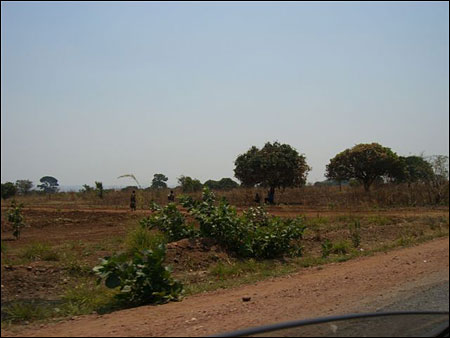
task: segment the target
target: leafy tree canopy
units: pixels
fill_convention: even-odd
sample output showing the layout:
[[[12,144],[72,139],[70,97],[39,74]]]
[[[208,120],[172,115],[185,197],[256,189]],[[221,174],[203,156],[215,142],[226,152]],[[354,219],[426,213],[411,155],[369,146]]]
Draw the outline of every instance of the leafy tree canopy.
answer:
[[[421,156],[412,156],[404,157],[400,156],[399,158],[401,162],[402,170],[398,172],[400,174],[396,177],[396,181],[401,182],[413,183],[418,182],[430,182],[433,178],[434,173],[432,165]]]
[[[179,184],[182,188],[183,192],[194,192],[201,191],[203,186],[200,181],[196,179],[192,179],[191,177],[181,175],[178,179]]]
[[[17,189],[13,182],[7,182],[1,184],[1,197],[2,199],[6,199],[13,196],[17,193]]]
[[[168,179],[164,174],[154,174],[154,177],[152,181],[151,188],[154,189],[160,189],[167,188],[167,184],[165,183],[169,180]]]
[[[57,179],[51,176],[45,176],[40,179],[41,184],[36,186],[38,187],[38,188],[47,193],[54,193],[58,191],[58,185],[59,187],[58,181]]]
[[[326,177],[332,179],[340,181],[345,180],[356,179],[362,183],[366,191],[369,191],[371,185],[378,179],[383,177],[392,178],[400,176],[403,169],[402,164],[399,158],[390,148],[384,147],[377,143],[359,144],[338,154],[332,158],[326,168]]]
[[[239,187],[239,184],[231,179],[232,178],[222,178],[222,179],[218,181],[212,180],[208,180],[203,184],[212,190],[231,190],[231,189]]]
[[[280,188],[300,186],[305,185],[307,174],[311,168],[307,165],[305,156],[300,154],[288,144],[281,144],[277,142],[272,143],[268,142],[261,150],[254,146],[250,148],[247,152],[238,156],[235,162],[235,167],[234,171],[235,175],[242,183],[242,185],[251,187],[257,185],[273,188]]]

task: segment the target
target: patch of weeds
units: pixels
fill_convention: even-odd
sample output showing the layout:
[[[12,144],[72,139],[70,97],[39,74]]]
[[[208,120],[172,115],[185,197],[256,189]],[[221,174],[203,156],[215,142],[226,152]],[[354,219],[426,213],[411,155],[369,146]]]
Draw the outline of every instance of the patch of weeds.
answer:
[[[341,255],[349,253],[351,250],[351,244],[349,241],[345,240],[341,240],[333,244],[332,249],[332,253],[337,254],[341,254]]]
[[[130,232],[129,232],[126,238],[125,243],[126,252],[131,256],[144,250],[154,250],[158,248],[160,244],[165,244],[167,241],[166,237],[162,234],[158,232],[154,232],[145,227],[139,226]]]
[[[315,228],[314,229],[319,227],[322,225],[327,225],[330,223],[330,219],[328,217],[318,216],[313,218],[308,218],[306,221],[306,225],[311,228]]]
[[[261,268],[265,266],[264,262],[257,262],[253,259],[248,259],[250,260],[241,261],[231,264],[227,264],[220,262],[214,266],[209,270],[209,274],[221,280],[246,274],[258,272]]]
[[[409,246],[414,243],[415,243],[415,239],[413,236],[403,235],[396,241],[397,246],[400,246],[405,247]]]
[[[311,267],[315,266],[322,265],[328,262],[328,260],[323,257],[305,257],[303,258],[302,258],[298,261],[297,265],[304,268]]]
[[[387,225],[392,223],[392,221],[390,218],[378,215],[374,215],[376,216],[371,216],[367,217],[367,222],[374,225],[381,226]]]
[[[84,280],[76,286],[67,289],[62,299],[62,303],[60,307],[55,310],[62,316],[69,316],[89,314],[93,312],[102,313],[106,313],[118,308],[119,306],[115,300],[114,296],[117,294],[117,290],[112,290],[102,286],[96,285],[92,282],[88,280]]]
[[[340,215],[336,217],[336,221],[343,223],[351,223],[361,220],[358,217],[350,215]]]
[[[24,248],[20,254],[20,257],[32,261],[38,261],[36,260],[45,261],[59,261],[60,257],[58,253],[48,244],[42,243],[36,242],[38,243],[33,243]]]
[[[19,301],[8,304],[2,305],[2,321],[11,322],[15,323],[20,322],[40,320],[48,318],[52,316],[52,309],[48,304],[44,304],[40,302],[32,301],[28,302],[22,301]]]

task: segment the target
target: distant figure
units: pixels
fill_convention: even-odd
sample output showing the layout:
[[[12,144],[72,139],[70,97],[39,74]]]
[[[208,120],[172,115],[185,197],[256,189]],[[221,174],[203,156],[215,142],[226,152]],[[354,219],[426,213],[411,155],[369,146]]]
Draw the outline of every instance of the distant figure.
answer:
[[[268,191],[268,194],[266,198],[265,199],[265,203],[267,203],[271,205],[275,204],[274,203],[274,198],[275,190],[272,186]]]
[[[130,199],[130,207],[132,211],[136,211],[136,197],[135,192],[133,189]]]
[[[260,204],[261,200],[261,198],[258,192],[257,192],[255,196],[254,201],[255,203]]]
[[[170,202],[174,202],[175,200],[175,196],[173,191],[170,191],[170,194],[168,194],[168,201]]]

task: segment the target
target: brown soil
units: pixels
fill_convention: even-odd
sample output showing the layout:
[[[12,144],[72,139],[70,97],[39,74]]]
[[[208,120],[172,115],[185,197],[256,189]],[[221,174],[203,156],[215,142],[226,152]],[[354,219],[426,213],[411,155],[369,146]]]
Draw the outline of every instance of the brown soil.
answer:
[[[220,261],[229,261],[228,255],[214,240],[201,238],[203,239],[185,239],[175,242],[169,243],[167,246],[167,250],[166,263],[173,267],[175,273],[178,272],[187,270],[191,272],[196,271],[201,271],[207,269],[210,265]]]
[[[297,273],[284,277],[269,280],[228,290],[221,290],[189,297],[181,302],[157,306],[148,306],[125,310],[101,316],[97,315],[84,316],[64,322],[30,327],[17,335],[24,336],[199,336],[283,321],[374,310],[373,305],[383,300],[388,301],[408,286],[449,280],[449,238],[444,238],[414,247],[357,259],[345,263],[331,264],[318,268],[302,269]],[[2,336],[12,336],[14,332],[2,330]],[[242,297],[251,297],[250,302],[243,302]]]

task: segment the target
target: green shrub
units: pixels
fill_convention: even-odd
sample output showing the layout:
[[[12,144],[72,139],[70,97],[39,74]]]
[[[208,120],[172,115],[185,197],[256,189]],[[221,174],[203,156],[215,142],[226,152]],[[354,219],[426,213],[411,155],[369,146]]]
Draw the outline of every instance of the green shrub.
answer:
[[[273,258],[288,254],[300,255],[302,247],[296,242],[302,238],[305,228],[304,222],[303,218],[288,219],[284,219],[277,217],[269,217],[262,208],[251,208],[241,216],[238,215],[236,209],[228,204],[227,200],[223,199],[215,206],[215,196],[208,188],[204,188],[201,201],[195,201],[190,197],[184,197],[180,198],[182,204],[195,218],[199,223],[201,236],[215,239],[228,249],[240,257],[251,257],[260,259]]]
[[[121,254],[103,259],[101,265],[94,267],[94,272],[104,281],[107,287],[113,289],[119,287],[120,291],[116,297],[120,300],[132,305],[154,304],[158,304],[179,299],[183,291],[183,286],[171,277],[171,273],[168,267],[162,266],[166,253],[165,245],[161,245],[153,250],[145,250],[136,254],[130,261],[127,254]]]
[[[139,226],[130,232],[129,232],[125,241],[125,246],[128,254],[131,256],[142,251],[147,249],[154,250],[160,245],[165,243],[166,239],[164,235],[160,233],[156,232],[152,232],[146,227]]]
[[[16,205],[16,202],[13,200],[11,204],[10,208],[7,212],[7,216],[8,222],[12,225],[13,231],[13,235],[17,241],[20,237],[21,230],[24,226],[24,218],[22,214],[22,212],[23,204]]]
[[[58,253],[51,248],[48,244],[42,243],[32,243],[23,249],[20,256],[29,260],[33,261],[37,260],[46,261],[58,261],[60,258]]]
[[[162,207],[152,202],[151,208],[153,212],[149,217],[145,218],[140,221],[141,226],[151,229],[156,228],[166,235],[169,242],[177,241],[186,238],[196,237],[196,233],[194,227],[186,224],[184,216],[177,208],[175,203],[170,203],[166,206]]]

